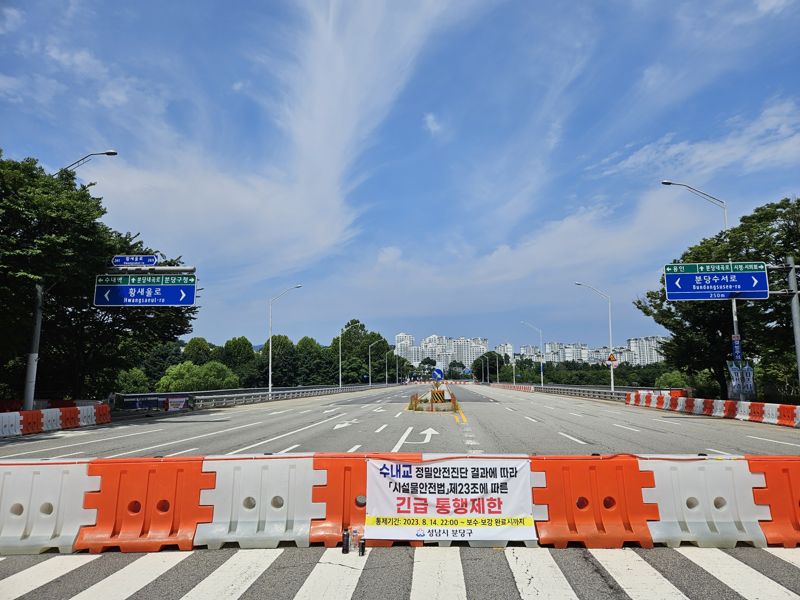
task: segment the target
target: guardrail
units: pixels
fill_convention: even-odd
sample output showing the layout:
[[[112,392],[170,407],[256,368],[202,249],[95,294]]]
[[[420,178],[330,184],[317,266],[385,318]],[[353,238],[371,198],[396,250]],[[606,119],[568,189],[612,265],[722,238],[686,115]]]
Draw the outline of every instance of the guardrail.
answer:
[[[500,384],[492,383],[491,386],[520,391],[548,393],[559,395],[564,395],[576,397],[603,399],[624,402],[626,398],[626,391],[616,391],[612,392],[607,389],[591,389],[580,387],[550,386],[519,385],[509,384]]]
[[[133,400],[143,401],[150,400],[157,404],[161,401],[167,404],[170,399],[176,400],[184,399],[190,408],[198,409],[244,405],[264,402],[351,392],[390,387],[395,387],[403,384],[391,384],[387,385],[352,385],[340,387],[336,386],[327,387],[317,386],[273,389],[271,399],[268,391],[263,389],[249,390],[220,390],[216,395],[213,391],[183,392],[174,392],[170,393],[118,395],[118,401]],[[147,408],[160,408],[158,405]]]

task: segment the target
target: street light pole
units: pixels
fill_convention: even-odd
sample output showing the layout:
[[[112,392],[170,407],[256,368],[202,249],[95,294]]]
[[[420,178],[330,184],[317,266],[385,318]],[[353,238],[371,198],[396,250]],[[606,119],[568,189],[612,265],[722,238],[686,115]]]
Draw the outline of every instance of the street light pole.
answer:
[[[268,399],[272,401],[272,306],[273,302],[277,300],[285,294],[292,290],[297,289],[302,287],[301,283],[297,285],[287,288],[277,296],[273,298],[269,301],[269,317],[268,321],[269,335],[268,343],[269,347],[269,368],[268,391]]]
[[[372,346],[383,340],[378,340],[369,345],[368,349],[369,363],[369,386],[371,387],[372,383],[371,376],[372,378],[371,361],[371,350]]]
[[[34,325],[31,343],[31,351],[28,356],[23,403],[23,410],[33,410],[39,357],[39,351],[41,334],[44,290],[42,282],[35,284],[35,293],[36,297],[34,319]],[[115,156],[118,154],[116,150],[107,150],[103,152],[90,153],[60,170],[73,170],[91,159],[92,156],[104,155],[109,156]]]
[[[359,324],[360,323],[352,323],[352,324],[342,329],[340,333],[339,340],[339,388],[342,389],[342,338],[345,332],[351,328]]]
[[[609,337],[609,350],[613,355],[612,317],[611,308],[611,298],[609,294],[605,293],[590,285],[580,282],[575,282],[576,285],[586,287],[592,290],[599,295],[607,300],[608,304],[608,315]],[[609,364],[610,374],[611,392],[615,392],[614,381],[614,364]]]
[[[540,339],[540,386],[543,387],[544,386],[543,379],[543,363],[544,353],[543,338],[543,334],[542,330],[535,326],[525,321],[521,321],[521,323],[537,331],[538,331]]]
[[[388,387],[388,355],[394,351],[390,349],[390,350],[385,353],[385,386]]]
[[[668,186],[675,185],[685,188],[695,195],[698,196],[723,210],[723,216],[724,230],[729,231],[727,202],[711,195],[701,190],[695,188],[687,184],[666,180],[662,180],[662,185]],[[733,325],[733,331],[734,339],[739,339],[739,331],[737,302],[735,297],[731,299],[731,309]],[[740,400],[744,401],[745,397],[744,390],[740,387]],[[729,263],[731,262],[731,258],[729,254]]]

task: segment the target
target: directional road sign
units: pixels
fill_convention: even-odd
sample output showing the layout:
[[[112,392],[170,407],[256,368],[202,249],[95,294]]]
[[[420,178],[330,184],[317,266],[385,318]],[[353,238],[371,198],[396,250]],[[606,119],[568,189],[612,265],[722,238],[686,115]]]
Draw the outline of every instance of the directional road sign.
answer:
[[[765,262],[733,262],[731,263],[689,263],[671,264],[664,267],[667,301],[745,299],[769,299],[769,282]]]
[[[437,368],[432,371],[432,378],[435,380],[443,380],[444,378],[444,373],[441,369]]]
[[[94,299],[94,305],[100,307],[144,307],[193,306],[195,302],[196,280],[196,275],[97,275],[96,280]]]
[[[155,255],[117,255],[112,258],[112,265],[117,267],[126,266],[155,266],[158,262],[158,257]]]

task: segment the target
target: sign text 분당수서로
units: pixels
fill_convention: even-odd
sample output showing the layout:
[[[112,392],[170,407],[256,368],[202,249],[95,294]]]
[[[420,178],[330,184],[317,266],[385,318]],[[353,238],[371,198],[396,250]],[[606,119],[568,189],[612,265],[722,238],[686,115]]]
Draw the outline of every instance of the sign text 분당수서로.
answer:
[[[766,264],[762,262],[726,262],[724,263],[682,263],[666,265],[664,269],[666,295],[668,301],[746,299],[755,300],[769,298],[769,283]]]

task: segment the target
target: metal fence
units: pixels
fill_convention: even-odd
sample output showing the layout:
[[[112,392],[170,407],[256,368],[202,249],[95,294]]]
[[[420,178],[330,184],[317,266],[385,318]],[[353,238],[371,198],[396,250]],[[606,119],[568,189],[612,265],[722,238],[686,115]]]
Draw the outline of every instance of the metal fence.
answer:
[[[624,390],[611,392],[610,389],[596,389],[583,387],[553,386],[545,386],[523,385],[517,384],[516,388],[522,388],[526,391],[537,392],[576,397],[603,399],[624,402],[626,393]],[[513,386],[513,384],[501,384],[498,385],[509,385]]]

